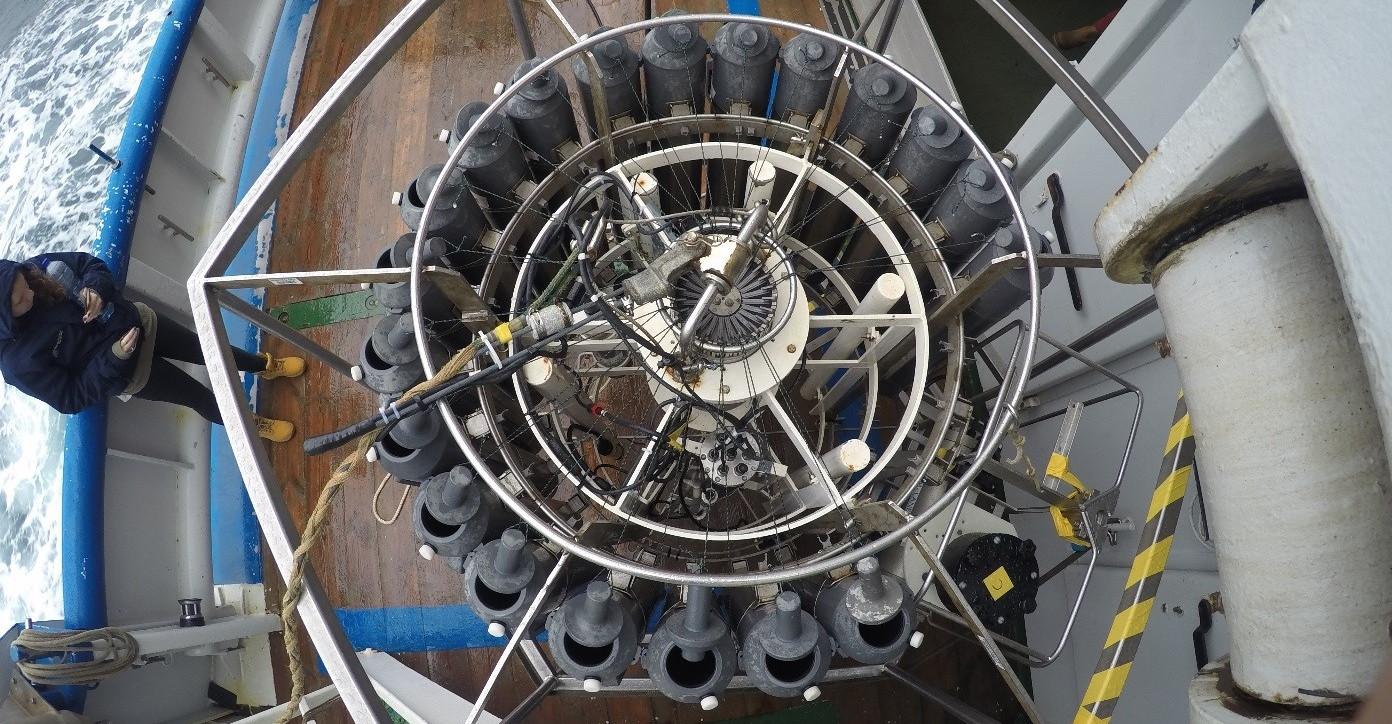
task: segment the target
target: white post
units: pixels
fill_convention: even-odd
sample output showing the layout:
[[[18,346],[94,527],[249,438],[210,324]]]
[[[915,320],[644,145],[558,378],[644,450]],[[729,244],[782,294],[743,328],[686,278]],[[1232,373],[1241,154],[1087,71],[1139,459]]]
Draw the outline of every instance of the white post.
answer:
[[[1194,425],[1204,498],[1216,547],[1225,612],[1230,627],[1232,676],[1239,689],[1267,701],[1312,706],[1348,703],[1368,695],[1389,649],[1388,625],[1392,618],[1392,511],[1387,459],[1362,357],[1326,243],[1309,202],[1301,200],[1259,210],[1208,233],[1162,260],[1154,272],[1156,294]]]
[[[771,163],[765,160],[755,160],[750,166],[746,186],[746,199],[745,208],[753,208],[761,203],[770,201],[776,176],[776,167]]]

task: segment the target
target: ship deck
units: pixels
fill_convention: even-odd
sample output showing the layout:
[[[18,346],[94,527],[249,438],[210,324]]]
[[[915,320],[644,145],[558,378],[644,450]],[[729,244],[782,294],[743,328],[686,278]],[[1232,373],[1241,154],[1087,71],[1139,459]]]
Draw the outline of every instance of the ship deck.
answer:
[[[427,164],[445,159],[445,149],[433,136],[452,123],[456,110],[467,101],[491,98],[494,83],[509,77],[522,57],[503,1],[448,0],[357,99],[296,176],[278,203],[271,271],[371,267],[380,251],[407,229],[389,199]],[[421,559],[411,529],[409,507],[393,525],[380,525],[370,511],[382,470],[369,465],[358,470],[334,504],[331,529],[316,551],[312,562],[335,607],[345,609],[446,606],[464,603],[460,577],[441,564]],[[300,430],[295,442],[270,448],[274,471],[297,524],[302,526],[338,456],[303,457],[298,444],[302,437],[341,427],[376,408],[375,396],[352,382],[313,365],[304,378],[263,385],[263,413],[294,421]],[[549,695],[525,722],[689,722],[739,719],[806,704],[800,700],[780,700],[755,692],[729,692],[718,709],[708,712],[661,697]],[[297,124],[374,36],[404,4],[404,0],[341,0],[320,4],[292,121]],[[1016,707],[987,660],[975,646],[924,626],[928,639],[921,649],[911,650],[901,665],[935,687],[955,693],[1001,721],[1009,721]],[[824,699],[796,720],[858,722],[937,722],[954,720],[902,685],[887,679],[824,686]],[[499,656],[500,648],[397,652],[402,662],[469,700],[475,699]],[[352,360],[374,320],[360,319],[307,329],[310,337]],[[536,687],[520,661],[514,656],[486,708],[504,716]],[[568,45],[562,29],[544,14],[539,2],[525,4],[538,53],[553,52]],[[762,0],[763,13],[826,27],[817,0]],[[642,19],[647,11],[642,0],[594,0],[604,23],[613,26]],[[267,305],[282,305],[327,292],[323,289],[272,288]],[[561,7],[580,32],[594,27],[589,8],[583,0],[568,0]],[[726,10],[721,0],[686,0],[680,6],[693,12]],[[389,516],[403,488],[388,482],[379,508]],[[267,559],[268,596],[278,602],[281,588],[277,572]],[[337,703],[315,717],[322,723],[348,720]],[[279,699],[289,696],[282,651],[277,662]],[[673,0],[655,0],[658,14],[678,4]],[[328,679],[310,672],[310,687],[326,685]],[[273,338],[266,343],[274,354],[286,350]]]

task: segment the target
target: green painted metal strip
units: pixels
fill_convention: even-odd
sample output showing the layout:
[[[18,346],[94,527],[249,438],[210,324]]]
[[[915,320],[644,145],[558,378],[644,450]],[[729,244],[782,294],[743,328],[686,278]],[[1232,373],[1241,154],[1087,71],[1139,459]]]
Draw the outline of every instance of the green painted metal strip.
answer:
[[[335,323],[383,315],[388,311],[377,301],[369,289],[301,301],[269,309],[269,314],[295,329],[303,329],[322,326]]]

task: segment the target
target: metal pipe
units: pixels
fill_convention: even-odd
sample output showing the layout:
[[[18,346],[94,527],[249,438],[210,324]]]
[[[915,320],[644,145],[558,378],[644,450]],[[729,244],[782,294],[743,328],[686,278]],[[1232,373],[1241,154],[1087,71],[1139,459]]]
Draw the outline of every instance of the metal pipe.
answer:
[[[897,22],[897,19],[903,4],[903,0],[894,0],[887,13],[878,38],[873,46],[874,50],[879,53],[884,53],[889,41],[892,32]]]
[[[691,344],[695,337],[699,323],[714,301],[715,297],[721,293],[721,285],[718,281],[712,280],[707,285],[682,328],[679,335],[678,348],[684,356],[688,354]]]
[[[515,709],[506,716],[502,718],[499,724],[519,724],[526,719],[531,712],[535,710],[546,697],[560,685],[560,680],[557,676],[551,675],[542,681],[540,685],[517,705]]]
[[[1154,296],[1150,296],[1102,323],[1072,341],[1068,346],[1077,351],[1082,352],[1146,317],[1158,308],[1158,304]],[[1032,377],[1040,375],[1057,366],[1070,358],[1066,353],[1056,352],[1035,365],[1031,372]]]
[[[1136,171],[1149,153],[1105,100],[1077,70],[1030,21],[1007,0],[975,0],[978,4],[1000,25],[1053,80],[1056,84],[1101,134],[1103,138],[1130,170]]]
[[[521,4],[521,0],[507,0],[508,7],[516,32],[517,38],[524,61],[530,60],[537,55]]]
[[[967,724],[1000,724],[997,720],[993,719],[944,691],[920,681],[907,672],[892,664],[885,664],[884,672],[908,687],[923,697],[939,705],[945,712]]]
[[[227,290],[215,289],[212,292],[223,307],[257,327],[293,345],[346,377],[353,378],[353,365],[303,334]]]

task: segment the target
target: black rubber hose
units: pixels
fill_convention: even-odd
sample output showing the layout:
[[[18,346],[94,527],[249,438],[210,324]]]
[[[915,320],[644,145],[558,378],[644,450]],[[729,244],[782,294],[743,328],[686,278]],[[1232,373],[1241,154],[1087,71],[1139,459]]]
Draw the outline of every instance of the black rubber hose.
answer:
[[[580,322],[569,326],[508,357],[501,367],[491,367],[472,373],[462,373],[438,387],[423,394],[403,401],[399,399],[376,414],[372,415],[339,430],[308,438],[303,442],[306,456],[316,456],[340,447],[362,435],[374,431],[385,431],[396,422],[424,411],[462,391],[510,375],[527,362],[534,358],[548,345],[579,329],[585,322]],[[388,418],[387,409],[394,410]]]

